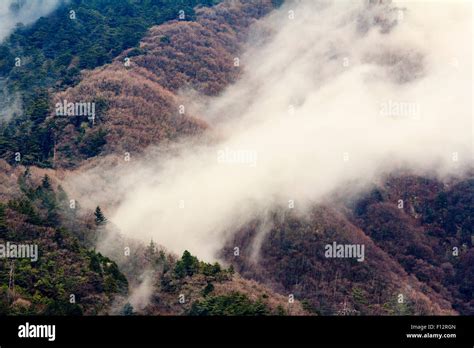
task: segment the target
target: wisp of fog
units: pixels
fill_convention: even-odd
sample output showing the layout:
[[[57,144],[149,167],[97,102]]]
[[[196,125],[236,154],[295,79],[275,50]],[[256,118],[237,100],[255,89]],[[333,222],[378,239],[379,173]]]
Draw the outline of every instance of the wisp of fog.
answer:
[[[63,0],[2,0],[0,3],[0,43],[13,31],[18,24],[29,25],[33,23],[39,18],[48,14],[56,8]]]
[[[40,18],[49,14],[61,3],[64,3],[68,0],[2,0],[0,3],[0,44],[20,25],[27,26],[32,24]],[[21,114],[22,110],[21,93],[10,93],[5,85],[5,81],[0,78],[0,121],[8,120],[15,114]]]

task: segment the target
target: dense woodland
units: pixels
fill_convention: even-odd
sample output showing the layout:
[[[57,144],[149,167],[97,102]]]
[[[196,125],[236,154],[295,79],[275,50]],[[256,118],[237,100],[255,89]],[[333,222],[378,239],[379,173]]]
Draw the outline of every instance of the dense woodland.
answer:
[[[191,89],[210,96],[216,95],[239,77],[240,69],[234,65],[234,59],[246,37],[249,26],[282,2],[267,0],[236,1],[233,7],[226,3],[209,8],[192,9],[197,5],[209,6],[221,1],[175,0],[73,0],[30,27],[19,27],[0,47],[0,77],[10,95],[21,92],[21,112],[0,123],[0,243],[10,240],[38,244],[41,254],[38,262],[0,260],[0,314],[48,314],[71,315],[117,314],[124,315],[369,315],[474,314],[474,256],[472,236],[474,181],[470,179],[449,183],[408,175],[387,178],[386,182],[353,201],[315,207],[309,219],[302,219],[298,214],[274,212],[272,227],[264,237],[259,262],[251,257],[254,238],[261,229],[261,220],[247,226],[229,240],[221,255],[226,265],[200,261],[187,250],[179,258],[152,241],[148,246],[133,244],[130,258],[123,259],[123,249],[130,241],[118,241],[113,255],[104,256],[94,248],[108,225],[106,212],[100,206],[91,211],[81,208],[79,201],[73,210],[58,178],[52,179],[43,168],[78,169],[88,159],[130,151],[141,151],[149,145],[158,145],[201,134],[209,127],[199,116],[179,113],[180,91]],[[324,244],[336,241],[343,243],[363,243],[366,247],[366,262],[324,258]],[[86,117],[54,118],[54,103],[66,100],[96,103],[97,118],[93,125]],[[138,307],[128,302],[145,269],[149,275],[153,292],[150,302]],[[233,257],[234,246],[241,248],[241,258]],[[71,9],[75,9],[77,18],[73,23],[69,18]],[[23,66],[15,67],[15,57],[21,57]],[[185,20],[177,18],[180,10],[185,10]],[[295,302],[289,303],[289,294],[295,296]],[[70,301],[70,294],[75,294],[75,304]],[[126,58],[130,59],[130,66],[123,65]]]
[[[128,293],[128,281],[119,270],[116,263],[94,251],[85,240],[91,240],[98,231],[96,225],[82,226],[81,235],[68,227],[74,224],[75,212],[71,212],[69,200],[61,187],[54,189],[48,176],[44,176],[38,186],[34,183],[28,170],[17,179],[21,194],[5,203],[0,203],[0,243],[5,244],[8,240],[18,244],[38,244],[38,261],[32,262],[28,259],[0,260],[0,314],[24,314],[69,315],[98,314],[105,313],[114,295],[118,293]]]
[[[81,82],[73,88],[56,94],[53,99],[55,103],[64,100],[76,100],[99,103],[101,106],[97,112],[97,120],[93,128],[85,117],[77,117],[72,119],[57,118],[56,123],[61,132],[56,132],[56,166],[65,167],[73,167],[92,155],[89,139],[93,139],[92,144],[105,138],[105,144],[98,150],[102,154],[118,153],[121,157],[125,152],[136,153],[151,145],[159,145],[177,141],[184,137],[191,137],[201,134],[209,126],[197,115],[192,115],[187,104],[180,99],[178,92],[189,89],[208,95],[217,95],[240,75],[240,67],[234,66],[234,59],[246,37],[250,24],[270,11],[274,6],[271,1],[238,2],[235,7],[223,4],[212,8],[202,8],[196,11],[196,18],[192,21],[171,21],[160,26],[153,27],[140,43],[139,47],[126,50],[110,64],[86,74]],[[130,66],[124,65],[126,58],[130,59]]]
[[[194,7],[199,6],[211,6],[219,0],[146,0],[142,1],[118,0],[72,0],[63,5],[52,14],[42,18],[29,27],[20,26],[0,47],[0,73],[2,77],[10,79],[11,86],[19,89],[23,94],[38,87],[58,86],[63,87],[73,85],[80,77],[80,70],[91,69],[111,62],[113,58],[129,48],[136,46],[150,27],[179,17],[180,11],[184,11],[184,20],[193,20],[195,16]],[[26,62],[19,67],[15,65],[16,56]]]
[[[140,151],[148,145],[175,141],[178,137],[199,134],[208,126],[204,122],[179,109],[180,103],[176,95],[178,89],[189,88],[213,96],[238,77],[240,69],[234,66],[234,58],[246,37],[249,25],[282,2],[276,1],[238,2],[231,6],[202,7],[195,11],[190,9],[195,5],[208,5],[218,1],[146,1],[138,3],[127,1],[112,2],[103,0],[76,4],[81,11],[95,16],[78,15],[74,27],[67,20],[71,6],[62,7],[49,17],[36,23],[32,27],[16,31],[0,49],[11,51],[0,65],[5,67],[4,72],[10,94],[22,90],[24,113],[0,125],[0,156],[10,163],[15,163],[17,153],[22,154],[21,164],[49,167],[73,167],[83,160],[103,153]],[[86,117],[54,117],[54,105],[64,100],[95,103],[97,118],[93,126]],[[13,53],[20,41],[26,52],[39,52],[37,62],[45,62],[41,65],[14,67],[11,58],[21,53]],[[139,42],[148,27],[169,19],[174,21],[155,27]],[[58,36],[65,37],[81,37],[70,45]],[[45,35],[56,23],[60,27],[51,35]],[[178,19],[180,10],[185,10],[185,20]],[[128,67],[123,63],[127,57],[131,61]],[[101,67],[85,74],[83,69],[90,69]],[[119,14],[112,17],[104,15],[115,12]],[[137,21],[140,25],[139,30],[134,26]],[[89,59],[88,56],[104,59]],[[98,8],[103,15],[97,15]],[[69,59],[59,59],[64,55]]]
[[[91,212],[81,208],[79,201],[72,204],[62,188],[47,175],[42,176],[27,169],[18,174],[17,183],[19,190],[12,199],[0,204],[0,245],[12,240],[17,244],[33,244],[38,246],[38,260],[33,262],[29,259],[0,259],[0,315],[104,315],[108,314],[121,315],[147,314],[152,315],[262,315],[283,315],[288,313],[287,298],[274,292],[268,288],[234,274],[233,267],[225,268],[216,262],[211,264],[199,260],[186,250],[181,257],[175,256],[153,242],[146,246],[128,241],[115,245],[115,262],[95,250],[96,242],[106,233],[107,217],[99,206]],[[146,306],[134,308],[128,299],[140,282],[140,276],[145,272],[150,275],[153,296]],[[308,314],[299,301],[292,305],[293,314]],[[131,254],[125,256],[124,252],[126,245]]]
[[[21,92],[21,109],[0,124],[0,156],[14,167],[2,162],[1,197],[5,202],[0,204],[0,240],[38,244],[41,256],[36,264],[26,260],[9,262],[1,260],[1,314],[48,314],[71,315],[112,313],[126,315],[138,314],[245,315],[285,314],[286,297],[260,285],[242,278],[216,264],[205,264],[186,251],[180,259],[161,250],[157,252],[152,242],[146,249],[137,244],[130,262],[120,265],[124,272],[119,271],[118,265],[94,250],[108,221],[99,206],[94,212],[82,210],[79,202],[72,210],[65,192],[45,174],[40,181],[38,171],[30,172],[28,166],[45,167],[67,166],[100,154],[110,137],[114,150],[119,144],[113,136],[129,136],[131,148],[141,148],[164,139],[173,140],[179,135],[193,134],[206,128],[205,122],[189,117],[176,117],[177,102],[175,93],[180,86],[187,84],[209,94],[217,93],[239,74],[232,66],[233,57],[246,33],[243,29],[278,3],[242,4],[238,7],[208,10],[198,9],[199,17],[195,13],[196,6],[210,6],[220,1],[211,0],[153,1],[90,1],[74,0],[29,27],[20,26],[0,47],[0,76],[9,95]],[[93,126],[85,117],[63,119],[54,117],[54,101],[64,99],[95,102],[98,116]],[[134,308],[127,300],[129,293],[139,282],[137,275],[147,268],[153,276],[156,295],[146,308]],[[187,62],[202,61],[208,70],[196,72],[196,65],[168,58],[178,55],[189,55]],[[143,43],[139,42],[151,26],[169,20],[174,22],[149,33]],[[125,134],[107,119],[111,114],[115,123],[125,125],[129,131]],[[150,134],[146,137],[134,134],[133,129],[142,129]],[[297,301],[293,313],[306,313]],[[130,68],[123,65],[124,58],[130,58],[134,63]],[[151,61],[161,51],[164,62]],[[214,81],[210,80],[213,70],[221,70]],[[187,296],[183,303],[176,301],[181,292]],[[21,66],[15,66],[15,57],[21,57]],[[72,9],[76,19],[70,19]],[[10,105],[3,103],[3,111]],[[69,301],[72,294],[76,302]],[[156,70],[160,66],[168,70]],[[98,68],[90,72],[83,70]]]
[[[77,84],[81,79],[81,70],[92,69],[111,62],[114,58],[128,48],[135,47],[151,26],[170,20],[179,18],[180,11],[184,11],[183,21],[194,20],[196,6],[211,6],[219,0],[147,0],[138,2],[129,0],[110,1],[106,0],[71,0],[48,16],[41,18],[31,26],[25,27],[20,25],[8,39],[0,45],[0,79],[4,84],[0,96],[4,99],[9,95],[17,96],[22,107],[8,112],[11,106],[6,102],[0,101],[3,116],[0,120],[0,157],[13,164],[15,160],[15,152],[23,155],[22,163],[51,167],[55,143],[54,134],[58,127],[53,120],[45,120],[52,111],[51,94]],[[105,134],[99,130],[79,141],[80,154],[88,158],[98,154],[105,140]],[[16,58],[20,58],[20,66],[17,66]],[[70,18],[73,10],[75,19]]]
[[[363,197],[355,200],[348,206],[316,206],[310,219],[303,219],[294,214],[275,214],[273,226],[266,236],[262,245],[261,256],[257,265],[249,261],[254,239],[260,225],[258,221],[244,229],[232,240],[221,254],[243,275],[268,284],[275,284],[280,291],[292,292],[317,314],[326,315],[361,315],[374,314],[391,315],[450,314],[454,310],[462,314],[473,314],[474,278],[472,227],[474,183],[472,179],[445,185],[433,179],[409,176],[388,178],[384,186],[376,187]],[[329,259],[324,257],[324,246],[335,241],[339,243],[365,244],[366,261],[360,263],[353,259]],[[233,257],[233,249],[235,245],[241,246],[246,257],[238,258]],[[399,293],[405,297],[403,303],[398,302]],[[406,203],[399,209],[400,198]]]

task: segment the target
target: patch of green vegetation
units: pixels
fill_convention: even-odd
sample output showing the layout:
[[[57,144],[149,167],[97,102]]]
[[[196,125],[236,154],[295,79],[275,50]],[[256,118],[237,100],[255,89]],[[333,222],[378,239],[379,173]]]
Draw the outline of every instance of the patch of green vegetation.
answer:
[[[41,18],[30,26],[19,26],[0,46],[0,79],[5,83],[4,92],[10,95],[21,95],[20,100],[24,111],[11,116],[9,122],[0,121],[0,157],[12,164],[15,163],[15,153],[21,153],[21,164],[51,167],[54,148],[53,132],[55,125],[53,120],[44,121],[50,110],[48,93],[65,89],[78,83],[80,79],[80,70],[91,69],[109,63],[126,49],[133,48],[128,56],[140,54],[141,50],[136,46],[150,27],[179,17],[180,11],[184,11],[185,20],[193,20],[195,16],[194,7],[199,6],[212,6],[221,0],[145,0],[141,1],[129,0],[70,0],[49,15]],[[85,139],[80,145],[81,152],[91,157],[96,155],[104,144],[104,133],[96,132],[91,139]],[[16,65],[16,58],[20,59],[20,66]],[[70,12],[74,11],[74,20]]]
[[[79,146],[79,151],[87,157],[93,157],[98,155],[103,147],[106,143],[106,131],[101,128],[90,132],[85,136],[81,138]]]
[[[232,266],[227,269],[221,267],[220,263],[208,263],[201,261],[186,250],[183,253],[182,257],[175,262],[168,263],[163,252],[157,253],[153,252],[154,245],[152,241],[146,253],[146,258],[153,264],[162,266],[162,273],[160,280],[161,290],[165,292],[171,293],[175,292],[185,284],[188,278],[199,275],[207,281],[207,285],[202,291],[203,297],[212,292],[214,288],[212,282],[219,282],[231,279],[234,271]]]
[[[21,91],[30,91],[31,88],[53,86],[58,80],[63,87],[77,82],[79,69],[92,69],[107,63],[126,49],[136,46],[140,40],[151,26],[179,18],[180,11],[184,11],[185,20],[193,20],[195,16],[194,7],[199,6],[211,6],[219,2],[218,0],[147,0],[143,1],[125,0],[71,0],[46,17],[41,18],[31,26],[25,27],[20,26],[0,47],[0,76],[9,78]],[[24,62],[21,66],[15,66],[16,56]]]
[[[208,296],[202,301],[198,301],[193,304],[188,314],[195,316],[255,316],[268,315],[270,312],[269,308],[261,301],[252,301],[244,294],[237,292],[233,292],[227,295],[217,296]]]
[[[80,315],[85,312],[96,313],[107,305],[113,294],[126,293],[128,289],[127,279],[120,271],[116,263],[96,251],[85,248],[78,239],[64,224],[69,220],[68,225],[74,225],[74,215],[66,214],[65,202],[69,202],[64,192],[59,188],[55,190],[48,176],[44,176],[40,184],[34,185],[27,170],[19,179],[22,195],[9,201],[7,205],[0,203],[0,244],[9,241],[18,244],[38,245],[38,259],[34,261],[28,259],[0,260],[0,284],[10,284],[10,272],[14,273],[14,287],[0,287],[0,315]],[[93,304],[82,300],[91,296],[95,298]],[[7,219],[7,210],[16,217],[11,220]]]
[[[200,261],[195,256],[191,255],[189,251],[185,250],[183,254],[181,259],[177,261],[174,270],[174,276],[177,278],[182,278],[186,276],[192,276],[195,274],[200,274],[220,280],[228,277],[229,274],[233,273],[233,269],[223,269],[218,262],[213,263],[213,264]]]
[[[212,283],[210,282],[208,282],[202,291],[202,295],[205,296],[209,295],[210,293],[214,291],[214,287]]]
[[[54,150],[54,142],[53,131],[55,126],[52,120],[45,120],[50,112],[50,107],[49,100],[50,96],[46,89],[36,89],[28,93],[29,97],[25,99],[25,110],[23,114],[12,118],[10,122],[0,121],[0,158],[4,159],[11,164],[21,161],[22,165],[36,165],[42,167],[49,167],[52,165],[51,160]]]
[[[393,294],[387,302],[382,305],[383,309],[390,315],[400,315],[398,316],[414,315],[415,313],[412,301],[407,297],[397,293],[398,294]]]
[[[8,229],[6,221],[6,208],[4,204],[0,202],[0,238],[5,238],[7,233]]]

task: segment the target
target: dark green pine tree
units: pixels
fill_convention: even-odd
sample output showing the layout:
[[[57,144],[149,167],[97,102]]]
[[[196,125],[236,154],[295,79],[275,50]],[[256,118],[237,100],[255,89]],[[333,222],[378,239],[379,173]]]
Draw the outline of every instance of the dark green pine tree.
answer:
[[[102,212],[101,208],[98,206],[97,206],[94,213],[95,217],[95,221],[97,226],[104,225],[107,221],[107,220]]]
[[[42,180],[42,188],[47,189],[47,190],[51,189],[51,185],[49,176],[47,175],[45,175]]]
[[[126,316],[131,316],[135,314],[133,306],[131,304],[127,302],[122,309],[120,313],[121,315]]]
[[[5,205],[1,203],[0,204],[0,238],[5,238],[8,230],[7,227],[5,211]]]
[[[179,277],[181,278],[185,276],[191,276],[198,271],[199,265],[199,261],[196,257],[191,255],[189,251],[185,250],[181,259],[176,263],[175,270],[175,274]]]
[[[155,244],[152,239],[150,243],[147,247],[145,251],[145,258],[148,260],[146,261],[152,262],[155,260],[157,252]]]

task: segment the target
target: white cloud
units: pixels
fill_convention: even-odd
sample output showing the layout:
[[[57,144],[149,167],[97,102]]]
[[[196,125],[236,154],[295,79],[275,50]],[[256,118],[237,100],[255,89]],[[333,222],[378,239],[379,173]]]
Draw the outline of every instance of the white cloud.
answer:
[[[369,7],[366,1],[302,1],[287,4],[259,24],[274,33],[248,48],[241,61],[246,68],[242,78],[222,95],[202,104],[200,112],[216,122],[211,138],[224,140],[201,146],[184,144],[177,155],[166,155],[166,150],[132,162],[123,169],[101,173],[111,183],[102,196],[92,196],[90,200],[115,199],[120,202],[111,219],[125,234],[147,241],[151,239],[180,254],[185,248],[205,259],[213,259],[227,237],[256,217],[265,217],[268,212],[277,208],[288,209],[288,200],[294,200],[296,208],[303,210],[326,199],[331,193],[354,183],[368,184],[385,173],[404,167],[424,174],[461,175],[464,167],[472,165],[472,86],[471,5],[468,1],[452,3],[446,2],[402,3],[403,15],[384,6]],[[256,165],[221,162],[216,155],[224,149],[256,153]],[[391,27],[390,23],[400,15],[400,24]],[[288,19],[288,10],[294,10],[295,20]]]
[[[15,26],[19,23],[23,23],[25,26],[33,23],[41,17],[47,15],[55,9],[62,0],[2,0],[0,3],[0,43],[15,29]]]

